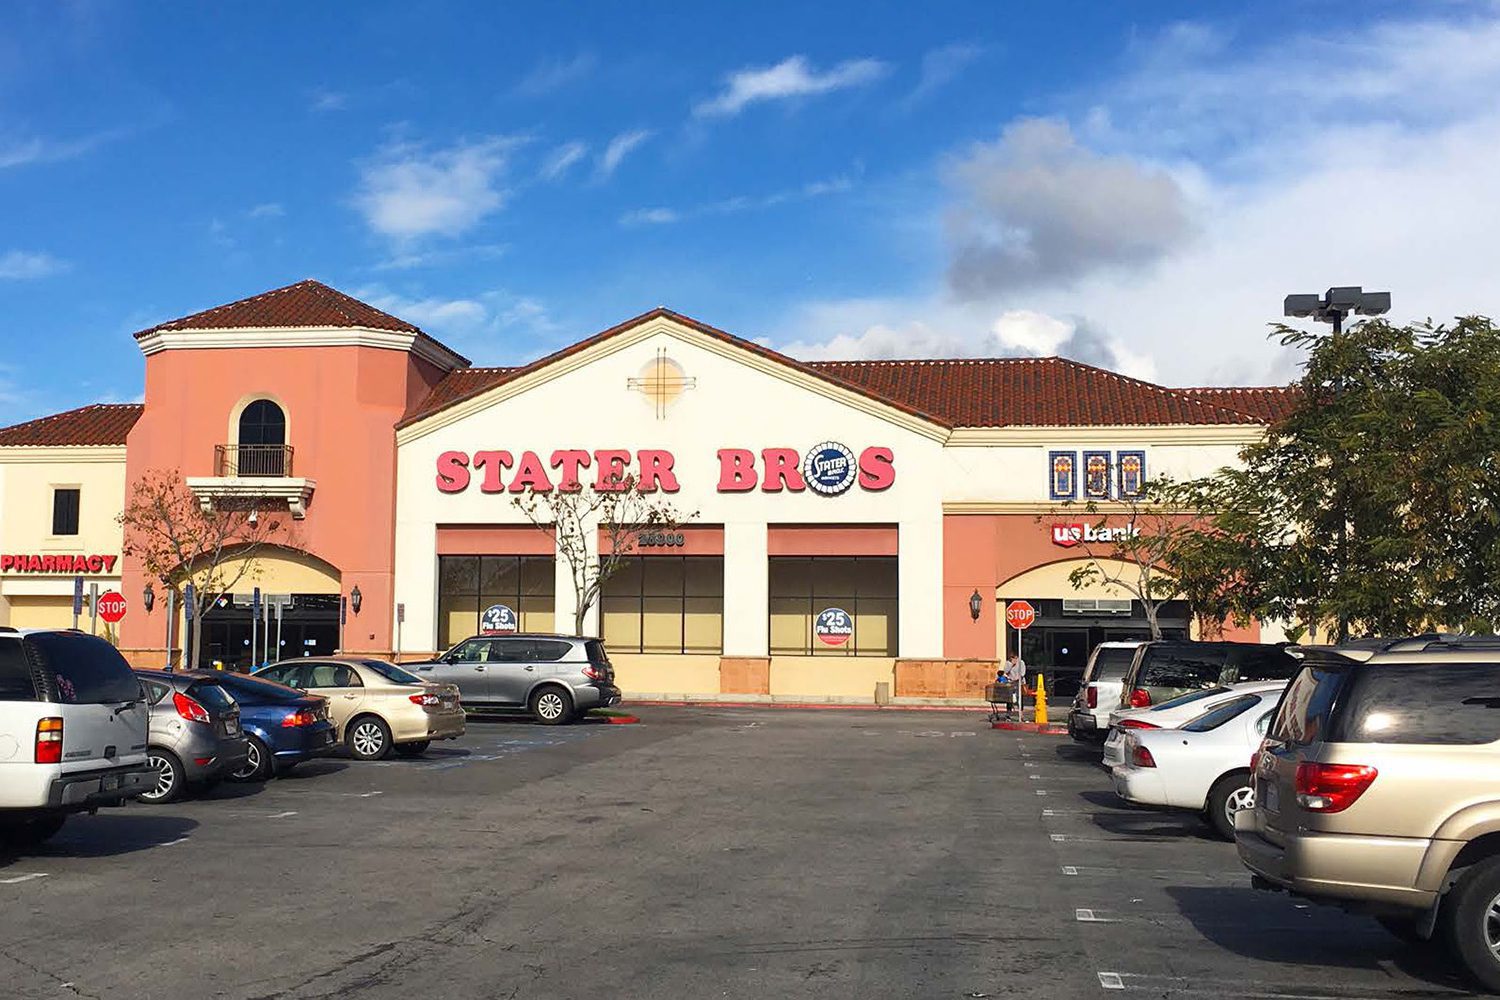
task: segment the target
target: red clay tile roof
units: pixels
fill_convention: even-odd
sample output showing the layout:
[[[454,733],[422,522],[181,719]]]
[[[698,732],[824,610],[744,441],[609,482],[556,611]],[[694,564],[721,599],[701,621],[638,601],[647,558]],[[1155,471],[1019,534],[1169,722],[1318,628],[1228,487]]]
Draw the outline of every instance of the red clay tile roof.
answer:
[[[939,414],[951,425],[960,427],[1254,424],[1264,422],[1259,416],[1206,399],[1060,357],[1036,358],[815,362],[811,367],[860,386],[873,395],[899,400]]]
[[[1176,391],[1200,398],[1217,406],[1226,407],[1255,417],[1261,420],[1274,423],[1287,417],[1295,406],[1299,397],[1299,390],[1294,386],[1221,387],[1199,387],[1181,388]]]
[[[134,336],[138,339],[155,331],[174,330],[284,328],[364,328],[414,333],[424,332],[415,326],[315,280],[309,279],[162,323],[138,332]]]
[[[457,369],[449,373],[433,387],[429,394],[410,410],[403,420],[403,424],[424,415],[443,409],[452,404],[477,394],[508,380],[518,369],[514,367],[490,367]]]
[[[0,429],[0,446],[93,446],[124,445],[128,433],[142,414],[142,404],[91,404]]]

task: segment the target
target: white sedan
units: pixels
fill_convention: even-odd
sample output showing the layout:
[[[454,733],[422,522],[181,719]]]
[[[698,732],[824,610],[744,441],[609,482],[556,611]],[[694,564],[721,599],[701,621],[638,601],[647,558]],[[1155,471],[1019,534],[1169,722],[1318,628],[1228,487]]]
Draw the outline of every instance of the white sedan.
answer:
[[[1248,682],[1208,688],[1188,693],[1154,706],[1144,708],[1116,710],[1110,715],[1110,732],[1105,742],[1102,763],[1105,768],[1109,769],[1124,763],[1124,738],[1130,730],[1173,729],[1193,719],[1208,710],[1245,693],[1279,692],[1287,686],[1286,680]]]
[[[1234,813],[1254,805],[1250,760],[1265,733],[1280,695],[1279,690],[1242,693],[1219,703],[1177,729],[1131,730],[1126,734],[1123,746],[1124,762],[1111,769],[1118,796],[1132,803],[1190,810],[1202,813],[1219,835],[1228,840],[1234,839]]]

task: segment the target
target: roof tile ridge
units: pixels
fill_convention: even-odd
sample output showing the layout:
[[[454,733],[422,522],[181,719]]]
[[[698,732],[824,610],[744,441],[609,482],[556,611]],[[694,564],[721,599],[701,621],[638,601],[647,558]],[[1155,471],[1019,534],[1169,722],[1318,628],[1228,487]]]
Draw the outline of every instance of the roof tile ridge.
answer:
[[[1166,395],[1183,403],[1257,423],[1266,423],[1264,419],[1223,405],[1190,395],[1181,389],[1169,387],[1093,365],[1070,358],[1058,357],[1058,360],[1068,365],[1091,372],[1104,375],[1120,383],[1150,390]]]

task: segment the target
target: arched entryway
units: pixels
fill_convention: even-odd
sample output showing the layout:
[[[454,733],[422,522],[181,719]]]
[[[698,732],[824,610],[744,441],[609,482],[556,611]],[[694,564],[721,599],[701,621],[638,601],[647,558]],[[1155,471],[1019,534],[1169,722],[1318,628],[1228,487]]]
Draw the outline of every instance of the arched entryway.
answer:
[[[335,566],[309,553],[289,548],[262,546],[251,555],[227,559],[221,566],[221,579],[238,579],[230,593],[204,614],[202,641],[199,648],[199,666],[210,667],[217,661],[230,669],[246,670],[279,659],[308,655],[330,655],[340,647],[339,605],[341,592],[341,573]],[[258,587],[261,599],[258,616],[255,609],[255,591]]]
[[[1035,623],[1020,636],[1021,655],[1031,669],[1045,671],[1054,694],[1071,697],[1091,651],[1100,641],[1147,640],[1151,635],[1143,606],[1121,587],[1095,583],[1076,589],[1069,579],[1074,570],[1090,565],[1090,559],[1068,559],[1035,567],[998,585],[997,648],[1007,654],[1017,646],[1016,631],[1005,626],[1004,607],[1011,600],[1024,599],[1032,604],[1037,614]],[[1169,601],[1159,610],[1158,619],[1165,638],[1187,638],[1189,628],[1189,608],[1185,601]],[[1107,577],[1138,573],[1130,564],[1114,560],[1097,561]]]

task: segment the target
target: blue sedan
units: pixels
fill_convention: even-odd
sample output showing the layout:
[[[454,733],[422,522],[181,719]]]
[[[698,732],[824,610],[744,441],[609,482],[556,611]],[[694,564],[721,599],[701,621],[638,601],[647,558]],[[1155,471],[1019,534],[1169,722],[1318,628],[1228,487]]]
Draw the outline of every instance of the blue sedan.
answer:
[[[336,730],[329,717],[327,700],[278,683],[225,671],[214,680],[231,694],[240,707],[242,727],[247,736],[249,754],[245,765],[231,776],[238,781],[264,781],[277,774],[283,774],[298,763],[330,752],[336,745]]]

